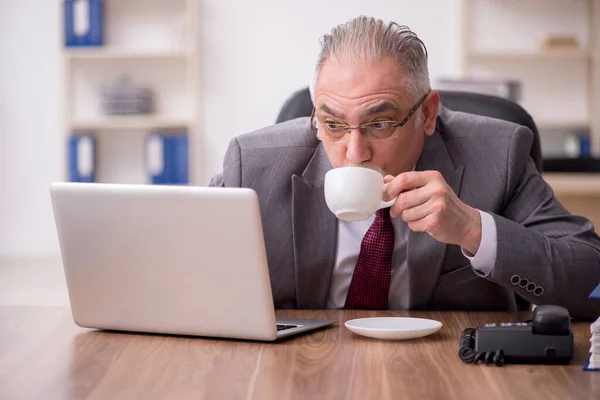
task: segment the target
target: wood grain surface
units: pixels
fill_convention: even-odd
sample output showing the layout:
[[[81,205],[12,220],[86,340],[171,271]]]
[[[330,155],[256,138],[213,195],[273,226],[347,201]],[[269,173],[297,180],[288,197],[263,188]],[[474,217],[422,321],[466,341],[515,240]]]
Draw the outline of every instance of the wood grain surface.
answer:
[[[576,357],[568,366],[518,365],[493,366],[465,364],[458,358],[458,339],[462,329],[490,322],[521,321],[531,317],[528,313],[365,311],[312,310],[280,310],[278,316],[337,319],[338,325],[273,343],[189,337],[96,331],[79,328],[73,323],[69,308],[18,306],[0,306],[0,399],[397,399],[402,398],[451,399],[600,399],[600,373],[581,371],[589,349],[589,322],[574,323]],[[383,341],[355,335],[342,325],[348,319],[370,316],[412,316],[441,320],[444,325],[440,331],[428,337],[407,341]]]

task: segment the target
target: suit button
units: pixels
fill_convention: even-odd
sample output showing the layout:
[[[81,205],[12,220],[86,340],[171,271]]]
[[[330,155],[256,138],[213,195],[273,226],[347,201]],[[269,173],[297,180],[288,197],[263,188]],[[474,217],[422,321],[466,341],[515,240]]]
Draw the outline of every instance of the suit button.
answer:
[[[541,296],[544,292],[544,291],[543,287],[539,286],[538,286],[534,289],[533,294],[537,296]]]
[[[533,292],[537,286],[535,283],[531,282],[527,285],[526,290],[529,292]]]
[[[524,288],[529,284],[529,280],[526,278],[522,278],[519,283],[519,286],[522,288]]]
[[[520,276],[515,274],[515,275],[512,276],[510,281],[513,285],[517,285],[520,281],[521,280]]]

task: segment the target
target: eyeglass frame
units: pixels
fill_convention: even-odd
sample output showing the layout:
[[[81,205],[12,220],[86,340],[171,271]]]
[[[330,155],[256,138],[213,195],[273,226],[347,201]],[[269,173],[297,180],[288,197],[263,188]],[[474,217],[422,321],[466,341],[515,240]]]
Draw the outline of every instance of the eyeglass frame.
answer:
[[[428,96],[430,92],[429,90],[411,109],[403,120],[399,122],[392,120],[379,121],[375,121],[354,127],[347,125],[341,124],[337,124],[344,127],[345,135],[349,134],[355,129],[359,129],[362,135],[366,135],[366,127],[372,124],[385,122],[392,123],[392,128],[402,127],[406,124],[418,109],[423,103]],[[319,125],[327,125],[325,124],[318,124],[314,128],[313,123],[315,116],[316,109],[314,106],[311,113],[310,122],[310,129],[314,132],[317,137]],[[392,138],[393,134],[388,137],[383,139],[375,139],[369,141],[377,141],[386,140]]]

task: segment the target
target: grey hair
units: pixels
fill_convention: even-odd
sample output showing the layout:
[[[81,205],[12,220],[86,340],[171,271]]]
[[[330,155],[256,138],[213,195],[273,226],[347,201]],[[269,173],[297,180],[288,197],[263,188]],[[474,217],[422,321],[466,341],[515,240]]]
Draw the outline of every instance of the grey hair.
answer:
[[[430,90],[430,81],[428,67],[428,54],[425,44],[406,26],[391,22],[387,24],[381,20],[364,16],[360,16],[335,27],[327,34],[321,38],[321,49],[310,87],[311,98],[314,104],[314,90],[324,63],[328,60],[335,62],[341,59],[362,62],[381,59],[390,56],[395,58],[406,78],[408,89],[416,102],[422,96]],[[418,125],[422,115],[418,112],[416,118]]]

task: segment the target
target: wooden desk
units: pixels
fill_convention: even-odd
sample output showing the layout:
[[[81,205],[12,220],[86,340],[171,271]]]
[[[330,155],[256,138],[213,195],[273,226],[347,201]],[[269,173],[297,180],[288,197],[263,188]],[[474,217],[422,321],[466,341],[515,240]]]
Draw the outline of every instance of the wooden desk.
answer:
[[[600,196],[600,173],[544,173],[543,176],[553,189],[556,196],[565,197],[577,196],[586,197],[596,197]]]
[[[91,331],[79,328],[73,322],[68,308],[2,306],[0,310],[0,399],[281,399],[388,399],[411,398],[452,399],[600,399],[600,373],[581,371],[589,348],[589,323],[574,323],[576,357],[569,366],[509,365],[503,367],[463,364],[457,356],[459,335],[463,328],[491,322],[521,321],[530,315],[521,313],[408,312],[280,311],[280,316],[331,318],[340,321],[337,326],[275,343],[260,343],[241,341]],[[354,335],[343,326],[344,321],[352,318],[383,315],[430,317],[444,322],[443,329],[428,337],[409,341],[380,341]]]
[[[553,189],[557,199],[567,210],[573,214],[583,216],[589,219],[594,225],[596,232],[600,232],[600,193],[600,174],[594,173],[544,173],[543,176]]]

